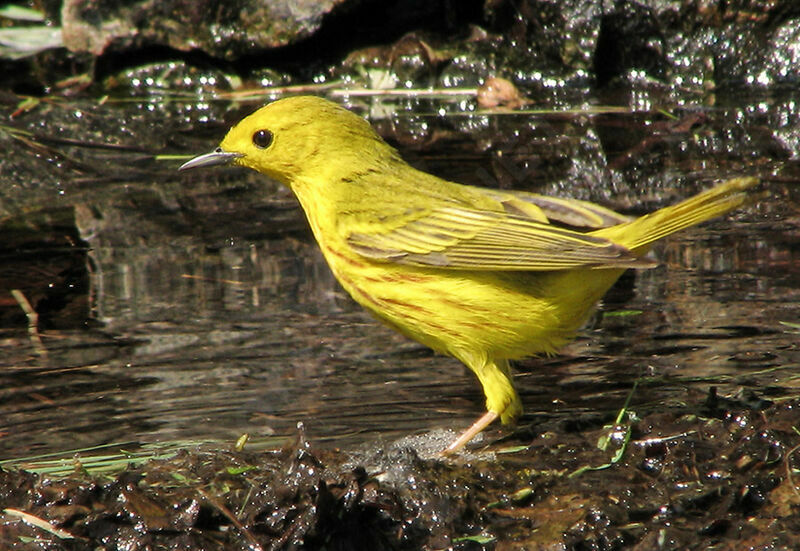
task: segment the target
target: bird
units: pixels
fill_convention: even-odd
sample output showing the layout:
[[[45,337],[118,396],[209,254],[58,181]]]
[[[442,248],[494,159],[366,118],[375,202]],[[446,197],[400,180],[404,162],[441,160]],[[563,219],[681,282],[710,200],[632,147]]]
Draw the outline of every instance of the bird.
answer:
[[[383,323],[439,353],[457,358],[476,375],[486,399],[486,411],[442,452],[455,453],[498,418],[504,425],[516,422],[523,410],[509,362],[530,356],[553,355],[576,335],[605,293],[627,268],[650,268],[656,264],[647,255],[653,243],[673,233],[743,206],[759,180],[753,177],[736,177],[676,204],[633,219],[588,201],[466,185],[446,180],[412,167],[362,117],[327,99],[316,96],[290,96],[265,105],[232,126],[216,149],[187,161],[178,170],[230,165],[250,168],[287,186],[297,198],[315,239],[335,277],[350,296]]]

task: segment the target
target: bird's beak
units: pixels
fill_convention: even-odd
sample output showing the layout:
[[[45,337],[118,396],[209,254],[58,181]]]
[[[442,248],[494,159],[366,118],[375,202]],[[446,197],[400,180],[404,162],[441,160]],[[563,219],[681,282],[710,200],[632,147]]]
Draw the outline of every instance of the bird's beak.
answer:
[[[190,160],[179,167],[180,171],[189,169],[228,164],[232,162],[233,160],[242,156],[243,154],[224,151],[219,147],[210,153],[201,155]]]

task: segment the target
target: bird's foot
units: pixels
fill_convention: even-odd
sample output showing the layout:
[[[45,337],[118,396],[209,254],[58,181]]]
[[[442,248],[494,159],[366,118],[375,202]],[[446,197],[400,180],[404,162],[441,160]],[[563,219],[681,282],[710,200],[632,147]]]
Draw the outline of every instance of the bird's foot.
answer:
[[[465,445],[474,437],[499,417],[497,413],[492,411],[489,411],[479,418],[476,422],[465,431],[451,444],[442,452],[442,455],[449,455],[459,450]]]

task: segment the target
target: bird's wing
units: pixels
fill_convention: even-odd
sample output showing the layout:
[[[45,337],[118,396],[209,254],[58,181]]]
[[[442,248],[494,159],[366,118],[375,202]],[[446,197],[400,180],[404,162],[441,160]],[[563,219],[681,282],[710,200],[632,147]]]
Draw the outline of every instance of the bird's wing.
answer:
[[[549,221],[567,225],[577,228],[592,229],[599,229],[630,221],[631,218],[591,202],[574,199],[553,197],[521,191],[507,190],[485,190],[485,194],[501,203],[508,213],[541,220],[541,214],[545,215]]]
[[[374,260],[409,265],[458,269],[540,271],[578,268],[643,267],[652,264],[637,257],[626,248],[607,239],[570,230],[507,213],[448,206],[430,210],[416,217],[406,217],[395,225],[392,220],[382,219],[380,225],[361,227],[347,236],[348,242],[356,253]]]

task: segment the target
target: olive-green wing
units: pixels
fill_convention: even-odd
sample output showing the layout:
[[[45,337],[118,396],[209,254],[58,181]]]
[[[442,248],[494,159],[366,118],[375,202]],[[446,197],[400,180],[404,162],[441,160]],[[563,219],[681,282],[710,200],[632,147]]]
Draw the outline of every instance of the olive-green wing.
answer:
[[[551,222],[562,223],[576,228],[599,229],[631,221],[631,218],[591,202],[567,198],[552,197],[520,191],[501,190],[485,190],[485,194],[500,202],[507,213],[541,221],[542,213]]]
[[[362,227],[348,236],[348,242],[355,252],[370,259],[409,265],[459,269],[541,271],[570,269],[581,267],[609,268],[614,267],[644,267],[652,265],[649,261],[640,259],[624,247],[605,238],[582,233],[502,212],[485,211],[459,207],[441,207],[413,217],[406,217],[396,225],[386,218],[372,228]]]

